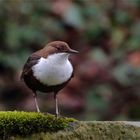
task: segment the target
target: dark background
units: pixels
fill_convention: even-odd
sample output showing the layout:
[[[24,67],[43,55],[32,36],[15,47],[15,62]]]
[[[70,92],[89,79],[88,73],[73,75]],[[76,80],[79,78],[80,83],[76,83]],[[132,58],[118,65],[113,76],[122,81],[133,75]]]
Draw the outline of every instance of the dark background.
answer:
[[[59,103],[61,110],[61,114],[64,116],[69,116],[77,118],[81,120],[140,120],[140,0],[39,0],[0,0],[0,110],[14,110],[35,111],[35,107],[32,93],[19,78],[24,64],[31,53],[45,46],[49,42],[56,40],[66,41],[71,48],[78,50],[80,54],[76,56],[71,56],[71,59],[75,68],[75,76],[71,81],[66,88],[63,89],[59,95]],[[54,113],[55,111],[53,98],[52,94],[39,93],[38,96],[39,105],[42,112]]]

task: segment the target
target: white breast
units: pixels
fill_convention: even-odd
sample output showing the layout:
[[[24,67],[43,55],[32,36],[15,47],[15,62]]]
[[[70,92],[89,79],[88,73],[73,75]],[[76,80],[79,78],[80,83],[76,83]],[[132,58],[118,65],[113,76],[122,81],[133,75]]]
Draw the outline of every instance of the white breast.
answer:
[[[37,79],[42,83],[47,85],[50,86],[61,84],[65,82],[71,77],[73,70],[73,68],[69,60],[68,59],[68,54],[64,53],[58,53],[60,54],[55,54],[51,55],[45,59],[46,58],[40,58],[40,59],[37,64],[32,67],[33,73],[33,74],[36,78]]]

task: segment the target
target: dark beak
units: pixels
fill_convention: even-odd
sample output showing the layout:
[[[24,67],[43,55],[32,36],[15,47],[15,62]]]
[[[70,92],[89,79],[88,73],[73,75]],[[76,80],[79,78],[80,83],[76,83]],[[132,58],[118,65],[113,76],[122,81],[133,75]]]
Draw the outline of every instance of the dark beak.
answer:
[[[80,53],[78,51],[71,49],[67,52],[69,53],[76,54]]]

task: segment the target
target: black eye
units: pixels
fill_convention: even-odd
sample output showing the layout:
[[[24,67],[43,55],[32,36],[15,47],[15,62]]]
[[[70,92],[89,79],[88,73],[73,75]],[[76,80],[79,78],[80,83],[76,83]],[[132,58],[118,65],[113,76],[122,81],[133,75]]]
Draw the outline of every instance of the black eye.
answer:
[[[60,51],[62,49],[59,47],[56,49]]]

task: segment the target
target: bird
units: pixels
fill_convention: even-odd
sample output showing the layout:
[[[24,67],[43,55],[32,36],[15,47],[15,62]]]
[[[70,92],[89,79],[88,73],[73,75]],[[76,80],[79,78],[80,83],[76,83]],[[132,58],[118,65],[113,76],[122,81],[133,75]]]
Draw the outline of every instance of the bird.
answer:
[[[55,113],[58,118],[60,115],[60,114],[58,106],[58,100],[57,96],[59,91],[65,87],[74,75],[74,70],[71,62],[69,59],[70,54],[77,54],[79,53],[77,50],[71,49],[67,43],[63,41],[53,41],[45,45],[45,47],[31,54],[28,58],[23,67],[23,69],[20,78],[23,79],[24,82],[28,88],[32,90],[35,104],[37,112],[40,112],[39,106],[37,100],[37,93],[38,91],[46,93],[50,93],[52,92],[54,97],[55,103]]]

